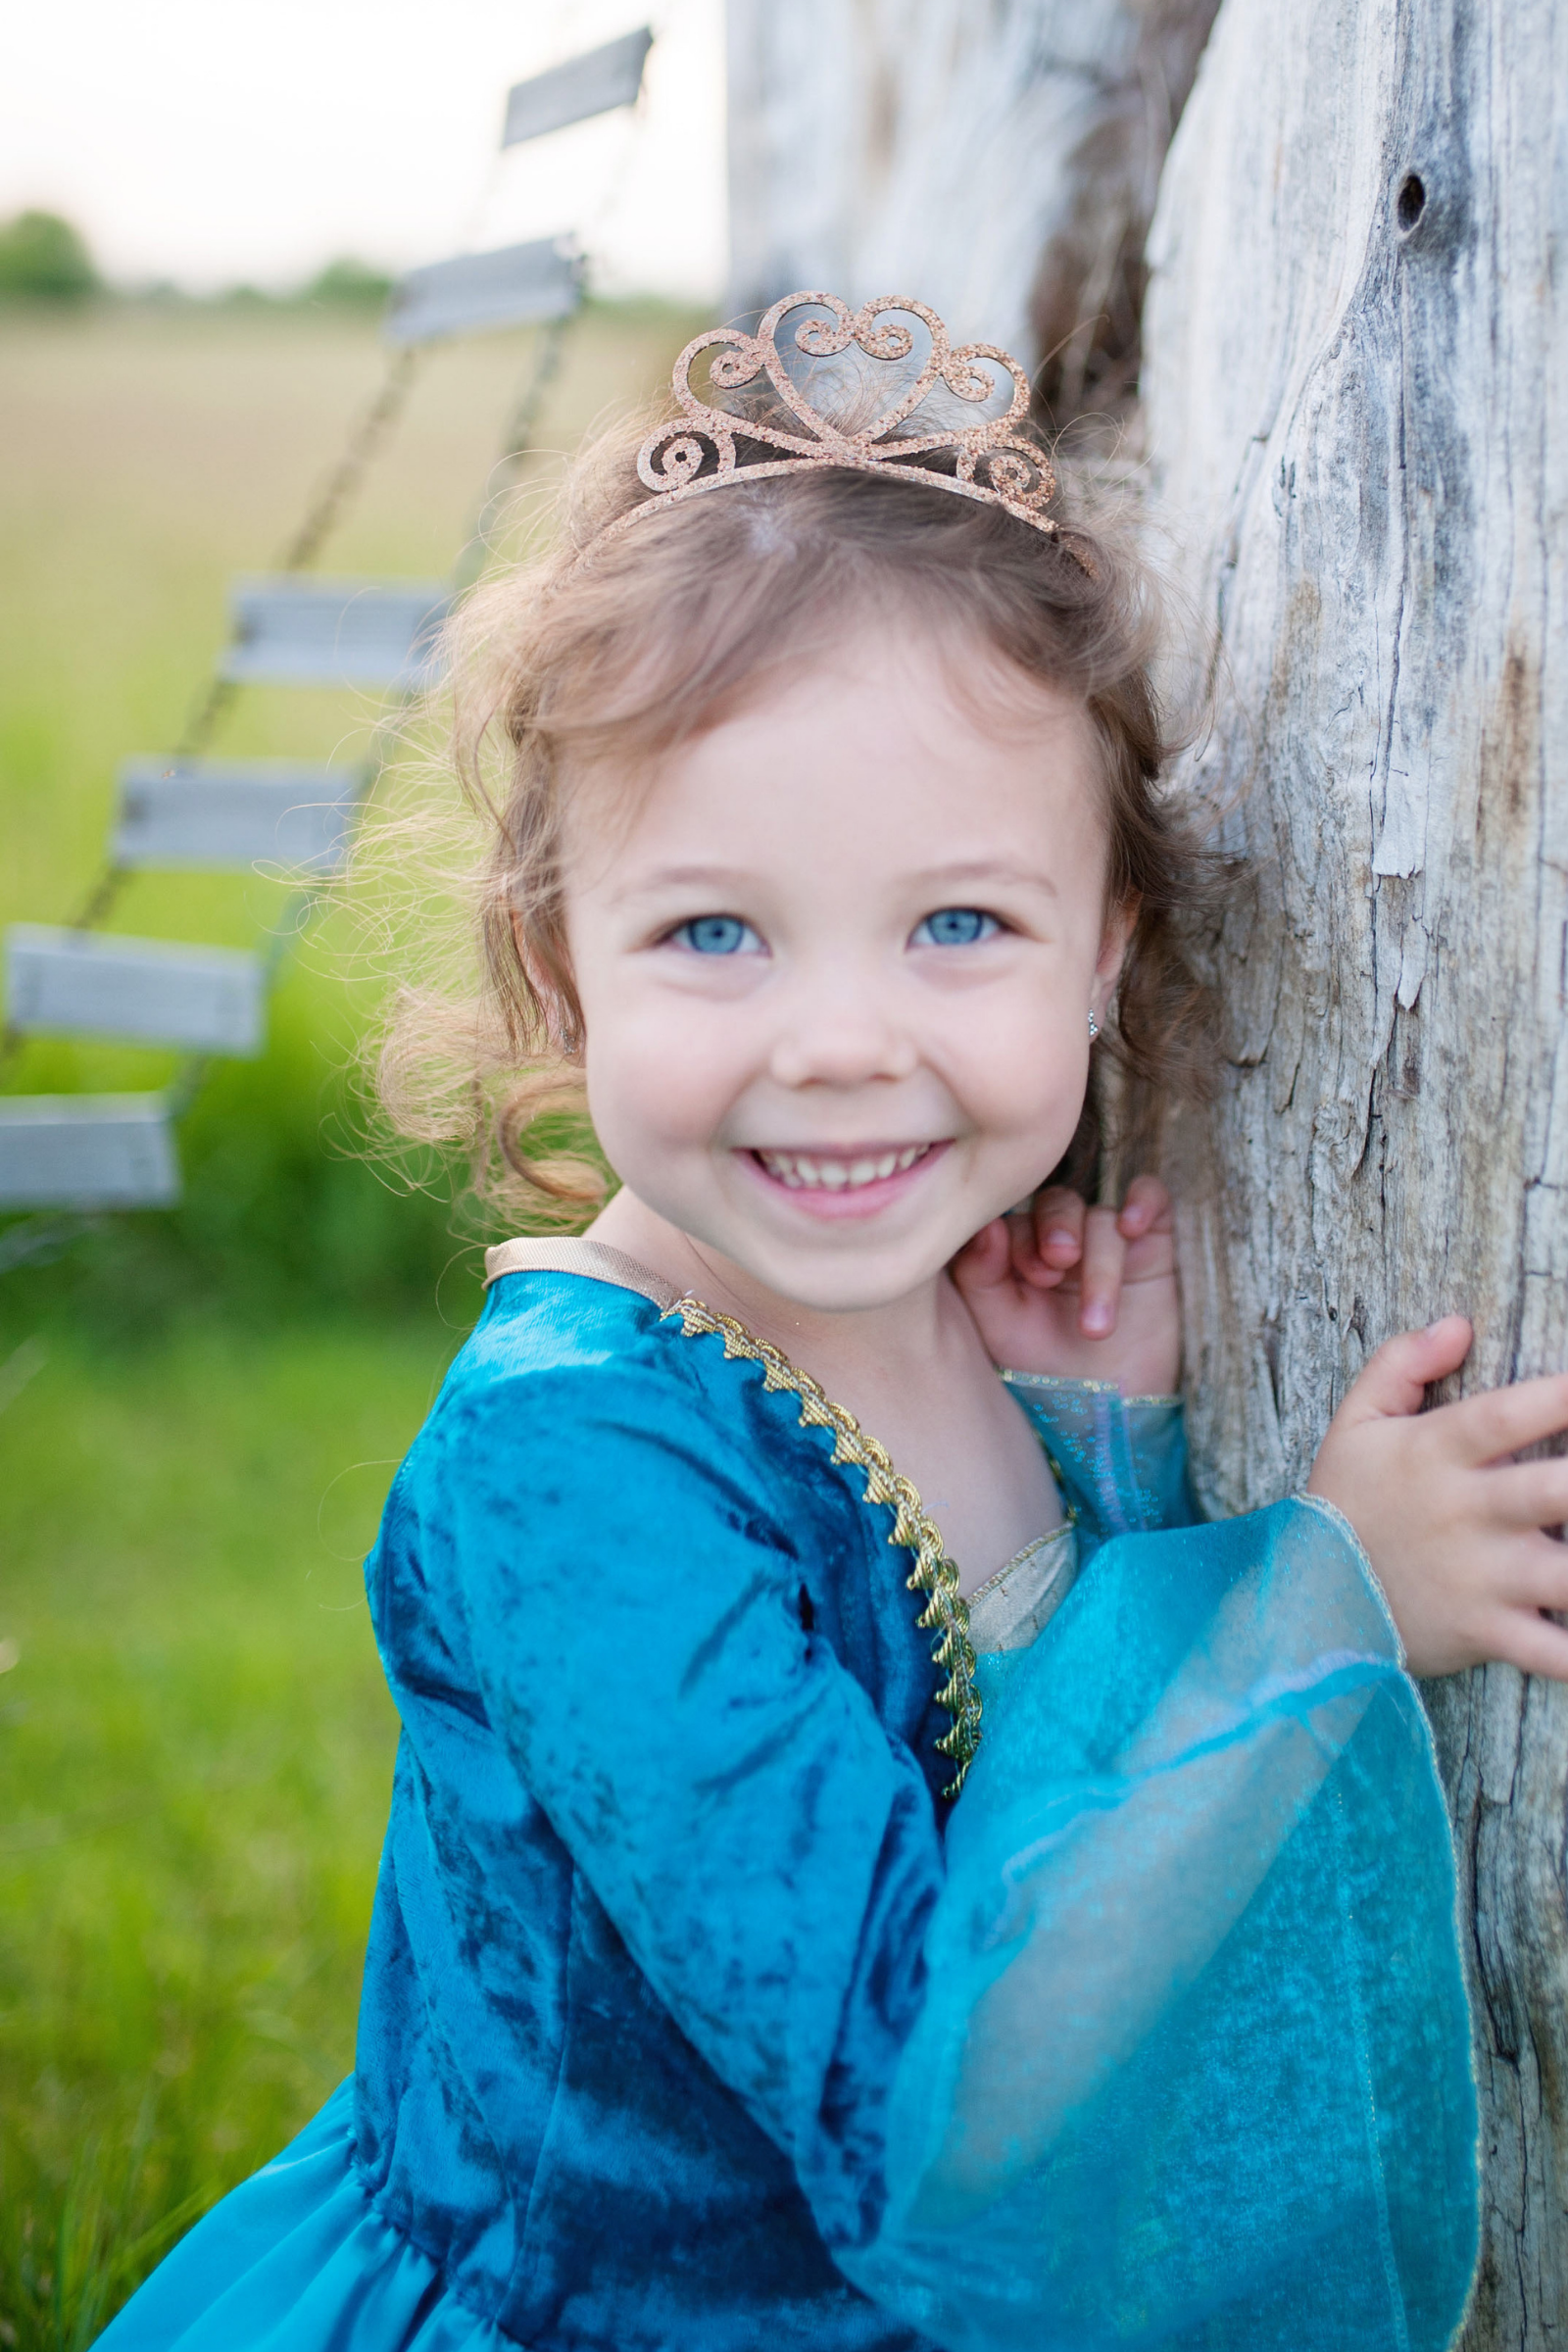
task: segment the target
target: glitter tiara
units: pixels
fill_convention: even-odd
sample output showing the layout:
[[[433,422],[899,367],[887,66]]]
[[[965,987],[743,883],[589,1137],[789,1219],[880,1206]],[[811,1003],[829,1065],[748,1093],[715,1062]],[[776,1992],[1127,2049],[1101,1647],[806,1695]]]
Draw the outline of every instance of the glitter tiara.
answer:
[[[978,342],[954,348],[942,319],[924,304],[900,296],[878,296],[857,312],[829,293],[807,290],[786,295],[766,312],[754,335],[733,327],[712,328],[690,341],[675,361],[671,385],[681,416],[655,428],[638,449],[637,473],[652,495],[602,528],[598,542],[614,537],[647,515],[731,484],[835,467],[909,481],[1002,509],[1058,541],[1093,578],[1093,565],[1065,537],[1048,508],[1056,488],[1056,476],[1043,450],[1014,431],[1027,417],[1031,388],[1020,363],[998,347]],[[790,338],[794,351],[812,361],[829,361],[854,349],[872,362],[896,365],[908,361],[916,341],[910,327],[886,318],[892,312],[919,319],[930,336],[930,351],[889,407],[859,430],[846,430],[814,407],[793,375],[778,334],[785,317],[807,306],[830,315],[807,319]],[[968,425],[929,431],[902,430],[939,386],[963,403],[991,401],[1007,377],[1013,390],[1005,413]],[[718,392],[740,392],[765,378],[781,407],[802,429],[715,405],[693,390],[689,373],[698,357],[710,353],[709,385]],[[782,454],[739,460],[737,441]],[[918,462],[933,456],[952,461],[951,472]]]

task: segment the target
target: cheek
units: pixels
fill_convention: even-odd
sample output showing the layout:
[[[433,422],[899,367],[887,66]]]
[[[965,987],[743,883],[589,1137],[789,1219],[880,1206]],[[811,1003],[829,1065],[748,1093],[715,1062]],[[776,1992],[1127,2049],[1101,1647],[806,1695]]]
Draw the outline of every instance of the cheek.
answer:
[[[710,1142],[745,1076],[725,1050],[722,1025],[702,1018],[702,1008],[659,991],[624,987],[611,993],[597,1012],[586,1006],[587,1049],[585,1058],[590,1115],[603,1147],[617,1167]]]
[[[1069,1138],[1082,1109],[1091,1058],[1087,1020],[1074,996],[1064,1003],[1062,993],[1054,989],[1005,992],[961,1026],[950,1041],[948,1061],[954,1093],[978,1124],[1001,1135],[1054,1135],[1064,1126]]]

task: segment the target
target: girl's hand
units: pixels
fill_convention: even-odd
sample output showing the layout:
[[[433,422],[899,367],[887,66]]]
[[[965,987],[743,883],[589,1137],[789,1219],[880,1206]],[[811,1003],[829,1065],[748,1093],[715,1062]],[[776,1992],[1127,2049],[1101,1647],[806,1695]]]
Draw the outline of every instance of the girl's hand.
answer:
[[[1373,1355],[1335,1415],[1316,1459],[1306,1491],[1336,1503],[1356,1530],[1381,1582],[1415,1675],[1441,1675],[1491,1660],[1507,1661],[1527,1673],[1568,1681],[1568,1632],[1543,1613],[1568,1610],[1568,1546],[1542,1531],[1568,1521],[1568,1458],[1513,1461],[1514,1452],[1568,1428],[1568,1376],[1534,1379],[1421,1413],[1425,1386],[1458,1368],[1474,1337],[1465,1317],[1454,1315],[1388,1342]]]
[[[1027,1211],[994,1221],[978,1233],[953,1262],[953,1275],[994,1361],[1007,1369],[1119,1383],[1125,1395],[1164,1395],[1174,1390],[1180,1365],[1180,1327],[1171,1199],[1159,1180],[1146,1174],[1133,1180],[1121,1208],[1089,1207],[1079,1195],[1058,1187],[1043,1193]]]

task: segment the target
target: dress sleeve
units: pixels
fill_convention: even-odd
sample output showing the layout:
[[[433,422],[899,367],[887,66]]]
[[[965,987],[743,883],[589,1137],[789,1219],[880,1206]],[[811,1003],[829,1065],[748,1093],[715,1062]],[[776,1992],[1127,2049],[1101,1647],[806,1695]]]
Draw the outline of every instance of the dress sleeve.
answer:
[[[986,1712],[983,1745],[948,1829],[948,1881],[927,1933],[928,1999],[902,2055],[889,2113],[887,2205],[875,2241],[838,2258],[863,2289],[953,2352],[1087,2352],[1156,2345],[1174,2352],[1444,2352],[1463,2314],[1476,2242],[1476,2113],[1447,1823],[1424,1718],[1379,1591],[1352,1533],[1334,1511],[1304,1498],[1221,1524],[1110,1540]]]
[[[461,1404],[451,1432],[454,1553],[482,1697],[521,1775],[677,2026],[790,2158],[829,2244],[865,2237],[880,2210],[883,2120],[888,2083],[923,1994],[922,1937],[944,1874],[933,1801],[915,1758],[883,1728],[864,1689],[800,1619],[798,1536],[738,1442],[713,1431],[677,1383],[619,1366],[536,1373]]]
[[[1090,1546],[1119,1535],[1191,1526],[1200,1516],[1191,1489],[1183,1406],[1179,1396],[1124,1399],[1114,1383],[1077,1381],[1007,1370],[1001,1375],[1035,1427],[1061,1489]]]

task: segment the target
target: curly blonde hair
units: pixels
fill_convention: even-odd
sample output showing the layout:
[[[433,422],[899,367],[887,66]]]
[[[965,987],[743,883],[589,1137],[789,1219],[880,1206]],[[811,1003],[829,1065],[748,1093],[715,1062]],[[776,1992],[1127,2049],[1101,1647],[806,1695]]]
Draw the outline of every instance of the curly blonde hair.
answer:
[[[479,1194],[531,1225],[582,1222],[610,1189],[585,1124],[582,1018],[566,945],[562,846],[564,797],[583,765],[624,773],[629,793],[678,744],[707,730],[784,670],[825,653],[848,617],[889,619],[987,647],[1027,677],[1072,696],[1087,713],[1098,753],[1108,845],[1107,900],[1137,913],[1103,1046],[1119,1064],[1120,1121],[1148,1139],[1165,1096],[1203,1089],[1207,1001],[1188,959],[1183,933],[1212,894],[1213,863],[1161,781],[1174,742],[1151,675],[1162,644],[1162,600],[1125,531],[1067,520],[1056,537],[993,507],[884,476],[830,468],[731,485],[596,545],[601,530],[649,496],[635,470],[645,420],[601,442],[568,475],[554,553],[476,591],[450,629],[454,766],[484,841],[467,884],[479,986],[468,1000],[404,989],[378,1061],[381,1101],[403,1134],[466,1146]],[[1097,1131],[1091,1109],[1074,1148],[1081,1182]]]

